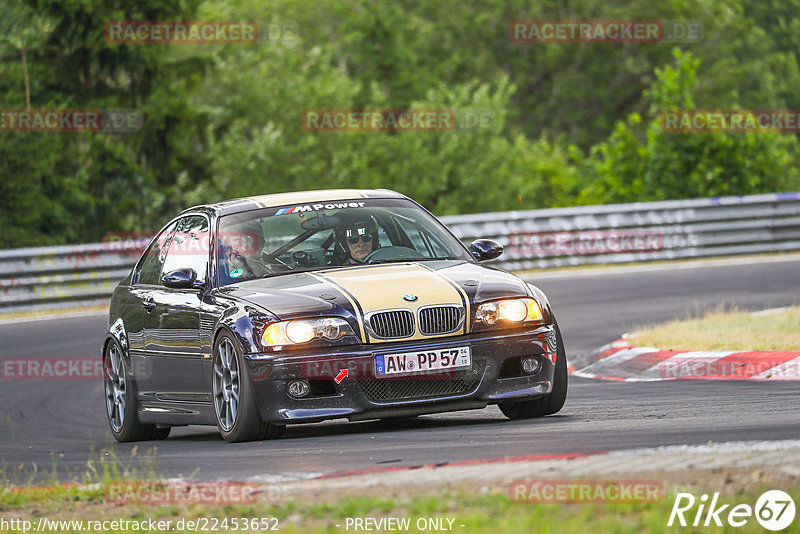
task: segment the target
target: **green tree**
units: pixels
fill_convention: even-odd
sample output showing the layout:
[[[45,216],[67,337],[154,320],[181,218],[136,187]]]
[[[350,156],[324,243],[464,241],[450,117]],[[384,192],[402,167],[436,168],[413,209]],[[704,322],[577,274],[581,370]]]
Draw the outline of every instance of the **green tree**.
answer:
[[[775,133],[668,133],[663,130],[659,118],[662,111],[695,109],[693,89],[696,84],[699,61],[690,54],[675,49],[674,64],[656,70],[656,81],[646,94],[650,101],[650,120],[646,127],[645,141],[640,141],[636,132],[642,117],[633,113],[623,122],[619,122],[609,140],[595,145],[583,165],[585,186],[579,200],[584,203],[622,202],[749,194],[798,188],[800,181],[798,166],[798,144],[795,136]],[[733,103],[729,108],[738,108]]]
[[[237,196],[322,187],[390,187],[405,192],[441,214],[797,189],[798,146],[794,136],[771,134],[667,134],[657,126],[660,111],[677,108],[798,108],[800,0],[631,0],[601,5],[592,0],[442,0],[437,2],[350,0],[10,0],[0,4],[0,108],[34,107],[137,108],[145,114],[144,128],[133,134],[57,134],[0,132],[0,247],[98,240],[108,231],[151,230],[186,205]],[[508,23],[520,19],[592,19],[675,19],[701,23],[705,32],[701,41],[680,43],[519,44],[508,39]],[[304,109],[438,107],[485,112],[494,119],[486,128],[439,133],[323,133],[304,130],[299,121]],[[108,20],[253,20],[271,25],[269,39],[255,44],[158,46],[108,43],[102,33]],[[291,42],[271,32],[291,28]]]

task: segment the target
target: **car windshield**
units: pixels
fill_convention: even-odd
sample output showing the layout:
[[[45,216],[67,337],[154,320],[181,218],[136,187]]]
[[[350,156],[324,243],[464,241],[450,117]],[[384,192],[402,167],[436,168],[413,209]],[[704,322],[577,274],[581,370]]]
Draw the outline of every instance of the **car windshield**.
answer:
[[[455,238],[431,215],[409,200],[399,199],[356,199],[321,203],[260,209],[221,217],[219,223],[218,257],[220,286],[250,279],[296,272],[364,264],[374,264],[401,261],[421,261],[442,259],[469,260],[470,256],[462,244]]]

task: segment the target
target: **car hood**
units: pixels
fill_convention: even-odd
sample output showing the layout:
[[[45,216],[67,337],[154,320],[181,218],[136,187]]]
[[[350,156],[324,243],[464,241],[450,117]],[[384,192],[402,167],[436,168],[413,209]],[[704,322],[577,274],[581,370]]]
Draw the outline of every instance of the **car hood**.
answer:
[[[525,283],[514,275],[482,265],[463,261],[443,260],[439,261],[411,262],[357,266],[283,275],[243,282],[223,288],[223,293],[265,309],[282,320],[304,317],[349,314],[363,320],[365,315],[376,311],[402,308],[414,311],[421,307],[449,304],[471,308],[474,303],[497,298],[530,295]]]

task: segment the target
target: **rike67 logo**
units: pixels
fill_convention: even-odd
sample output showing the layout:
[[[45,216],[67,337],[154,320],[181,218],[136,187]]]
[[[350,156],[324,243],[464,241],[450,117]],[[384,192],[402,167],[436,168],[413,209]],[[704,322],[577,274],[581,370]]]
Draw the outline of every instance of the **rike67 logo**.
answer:
[[[747,504],[738,504],[731,507],[731,504],[722,504],[719,500],[719,493],[714,493],[710,500],[708,494],[703,494],[698,500],[691,493],[678,493],[668,521],[667,526],[671,527],[675,522],[684,527],[688,524],[695,527],[722,526],[726,524],[737,528],[746,525],[754,517],[763,528],[772,531],[784,530],[792,524],[795,518],[796,512],[795,504],[791,496],[780,490],[769,490],[762,494],[757,500],[754,508]]]

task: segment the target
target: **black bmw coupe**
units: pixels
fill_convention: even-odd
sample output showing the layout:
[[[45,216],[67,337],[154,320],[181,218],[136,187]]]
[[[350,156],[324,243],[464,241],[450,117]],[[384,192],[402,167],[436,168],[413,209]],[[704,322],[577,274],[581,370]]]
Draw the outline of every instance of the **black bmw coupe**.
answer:
[[[567,361],[561,335],[547,298],[538,288],[505,271],[481,264],[502,254],[501,244],[479,239],[467,247],[430,213],[406,196],[387,190],[324,190],[253,197],[194,207],[181,213],[156,234],[127,277],[116,288],[111,301],[108,333],[103,344],[106,408],[111,431],[118,442],[166,438],[174,425],[216,425],[226,440],[233,442],[280,437],[286,425],[344,418],[351,420],[395,418],[497,405],[511,419],[547,416],[561,410],[567,394]]]

